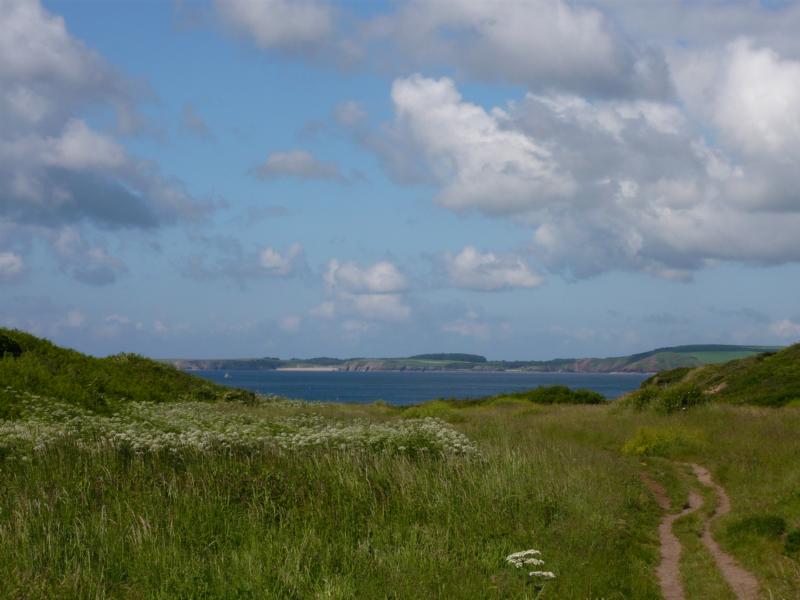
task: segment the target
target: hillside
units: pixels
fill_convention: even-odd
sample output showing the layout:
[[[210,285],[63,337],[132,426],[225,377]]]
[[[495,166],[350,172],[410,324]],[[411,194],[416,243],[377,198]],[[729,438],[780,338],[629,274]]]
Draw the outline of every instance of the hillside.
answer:
[[[271,357],[251,359],[166,359],[163,361],[183,370],[265,370],[322,367],[345,371],[454,371],[458,370],[495,371],[566,372],[608,373],[615,372],[652,373],[682,367],[693,367],[723,362],[777,349],[773,347],[727,345],[687,345],[663,348],[627,356],[600,358],[562,358],[544,361],[491,361],[480,355],[453,353],[420,354],[405,358],[357,358],[339,359],[326,357],[305,359],[294,358],[286,360]]]
[[[712,364],[696,368],[679,368],[660,373],[643,382],[641,390],[634,393],[634,400],[638,399],[642,403],[663,403],[670,397],[694,398],[698,401],[713,400],[727,403],[769,406],[783,406],[789,404],[800,404],[800,343],[775,352],[768,352],[719,364]]]
[[[397,598],[659,598],[660,525],[694,498],[703,498],[708,508],[674,524],[682,559],[674,574],[686,583],[686,598],[733,598],[702,541],[724,498],[728,513],[711,529],[714,541],[756,579],[764,598],[797,598],[800,568],[799,439],[800,410],[714,404],[675,414],[627,409],[592,392],[553,387],[464,401],[442,399],[404,408],[373,404],[310,403],[266,397],[251,399],[133,354],[97,360],[16,331],[0,330],[0,598],[377,598],[390,589]],[[652,378],[646,390],[686,398],[684,377],[727,373],[728,393],[764,386],[773,397],[797,380],[798,346],[772,355],[704,369],[672,371]],[[715,492],[687,469],[687,462],[701,465],[724,490]],[[536,576],[507,559],[521,554],[536,556]],[[664,498],[650,496],[652,481]]]
[[[172,401],[229,399],[252,396],[250,392],[229,389],[184,373],[170,366],[133,354],[120,354],[100,359],[54,345],[48,341],[20,331],[0,328],[0,419],[13,415],[19,392],[54,398],[96,412],[106,412],[116,405],[127,402],[147,402],[160,403]]]

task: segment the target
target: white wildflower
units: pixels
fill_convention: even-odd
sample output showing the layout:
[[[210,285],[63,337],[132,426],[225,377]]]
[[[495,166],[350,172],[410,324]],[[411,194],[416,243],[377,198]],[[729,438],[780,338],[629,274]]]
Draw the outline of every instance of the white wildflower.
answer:
[[[547,579],[553,579],[556,577],[554,573],[550,571],[533,571],[529,572],[529,577],[535,577]]]
[[[340,420],[309,414],[287,417],[266,416],[257,411],[232,412],[229,405],[189,402],[170,404],[132,403],[126,405],[116,414],[110,416],[98,415],[76,406],[26,393],[15,393],[22,407],[21,417],[14,421],[0,420],[0,443],[24,455],[42,452],[63,439],[87,449],[106,447],[123,449],[139,454],[184,450],[232,452],[238,449],[260,450],[269,448],[286,451],[308,448],[406,454],[411,453],[464,456],[479,455],[477,445],[439,419],[432,418],[374,422],[364,419]],[[294,401],[285,406],[308,408],[307,404]],[[280,401],[268,397],[263,405],[272,406]]]
[[[506,562],[518,569],[529,565],[540,566],[546,562],[536,556],[541,556],[541,551],[534,549],[530,549],[510,554],[505,558]],[[557,576],[551,571],[530,571],[527,576],[544,579],[553,579]]]

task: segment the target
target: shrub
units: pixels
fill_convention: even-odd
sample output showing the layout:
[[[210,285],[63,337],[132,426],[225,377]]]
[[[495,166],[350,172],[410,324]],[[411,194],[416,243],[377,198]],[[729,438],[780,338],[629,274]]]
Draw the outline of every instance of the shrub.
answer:
[[[667,413],[671,413],[680,410],[684,410],[694,406],[708,402],[708,399],[697,386],[690,384],[678,384],[663,390],[658,396],[656,407],[662,411]]]
[[[638,456],[652,456],[671,457],[696,451],[702,447],[705,442],[704,435],[698,431],[692,431],[675,427],[641,427],[636,432],[623,446],[622,451],[626,454]]]
[[[727,530],[729,534],[734,535],[750,534],[768,538],[779,538],[786,530],[786,522],[784,518],[777,515],[755,515],[740,519],[728,526]]]
[[[1,333],[0,334],[0,358],[3,358],[6,354],[16,358],[22,354],[22,348],[15,340]]]
[[[453,406],[444,400],[435,400],[422,404],[412,406],[404,409],[402,414],[403,418],[413,418],[415,419],[428,417],[439,418],[449,422],[460,422],[464,420],[464,416],[454,409]]]
[[[784,551],[787,555],[796,556],[800,555],[800,529],[795,529],[786,536],[784,547]]]
[[[525,400],[535,403],[542,404],[601,404],[605,402],[605,398],[602,394],[586,389],[578,389],[574,390],[566,386],[560,385],[553,386],[541,387],[530,390],[520,392],[505,394],[507,397]]]
[[[622,401],[622,405],[641,410],[648,408],[652,408],[660,412],[669,414],[679,410],[684,410],[708,402],[709,398],[698,386],[688,383],[680,383],[662,388],[654,386],[646,386],[627,395]]]
[[[638,410],[642,410],[651,406],[651,405],[658,396],[660,392],[654,387],[644,387],[625,396],[623,400],[621,400],[621,404]]]

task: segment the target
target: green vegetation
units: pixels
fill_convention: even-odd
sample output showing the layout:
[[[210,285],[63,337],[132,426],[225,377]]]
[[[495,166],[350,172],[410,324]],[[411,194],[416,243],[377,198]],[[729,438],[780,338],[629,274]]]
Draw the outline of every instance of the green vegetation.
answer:
[[[681,570],[689,598],[727,598],[730,593],[698,538],[703,516],[714,509],[715,498],[688,475],[683,462],[701,462],[727,490],[734,510],[714,523],[714,534],[723,548],[760,579],[763,598],[796,598],[800,587],[800,435],[800,408],[771,408],[712,402],[678,403],[684,410],[635,410],[633,402],[608,403],[589,392],[558,387],[467,401],[439,400],[403,409],[384,405],[335,405],[239,396],[140,357],[93,359],[17,332],[2,331],[23,350],[17,357],[7,352],[0,363],[0,598],[386,598],[659,598],[655,571],[659,558],[657,528],[662,513],[639,476],[644,469],[663,485],[678,511],[692,487],[706,496],[705,512],[676,522],[675,530],[685,547]],[[555,579],[532,577],[504,561],[507,555],[531,548],[539,549]],[[648,383],[657,393],[684,382],[688,372]]]
[[[787,555],[800,558],[800,529],[796,529],[790,533],[786,537],[784,550]]]
[[[658,374],[643,382],[641,389],[628,397],[625,401],[638,407],[656,406],[667,412],[711,401],[769,406],[781,406],[800,401],[800,343],[773,353],[764,353],[718,365],[709,365],[694,369],[678,369]]]
[[[332,367],[342,370],[354,371],[371,370],[492,370],[500,371],[517,370],[536,372],[656,372],[682,367],[693,367],[740,358],[778,349],[773,347],[710,345],[692,345],[657,349],[652,351],[629,356],[605,358],[559,359],[543,361],[490,361],[479,355],[456,353],[421,354],[405,358],[359,358],[339,359],[326,357],[306,359],[293,358],[288,360],[273,358],[245,359],[171,359],[163,361],[182,369],[216,370],[296,368],[301,367]]]
[[[521,407],[539,404],[543,405],[554,404],[597,404],[606,403],[604,395],[585,389],[574,390],[566,386],[547,386],[524,391],[470,399],[442,398],[410,406],[398,408],[404,418],[413,418],[434,417],[443,419],[449,422],[459,422],[464,420],[464,416],[460,409],[482,406],[516,406]]]
[[[436,361],[456,362],[479,363],[484,363],[488,360],[483,356],[470,354],[454,353],[435,353],[433,354],[422,354],[409,357],[411,359],[431,360]]]
[[[783,517],[776,515],[755,515],[740,519],[731,523],[727,528],[728,534],[732,536],[753,535],[774,539],[779,539],[786,531],[786,521]]]
[[[22,348],[16,340],[0,331],[0,359],[6,355],[10,355],[12,357],[18,357],[22,352]]]
[[[248,392],[222,387],[198,378],[192,377],[169,366],[132,354],[121,354],[102,359],[94,358],[71,350],[60,348],[43,339],[16,330],[0,329],[0,342],[6,350],[0,360],[0,418],[8,417],[18,410],[18,397],[3,388],[8,387],[34,394],[51,397],[97,412],[109,412],[122,402],[164,402],[232,399],[253,400],[255,395]]]
[[[707,442],[707,440],[701,430],[692,431],[682,427],[666,426],[651,427],[639,427],[635,433],[622,447],[623,453],[639,456],[657,456],[667,458],[682,456],[700,451]]]
[[[498,395],[471,399],[440,399],[410,407],[419,409],[431,404],[435,405],[442,404],[452,407],[459,407],[515,403],[513,402],[540,404],[600,404],[607,401],[602,394],[586,389],[574,389],[561,385],[545,386],[523,391],[506,393]]]

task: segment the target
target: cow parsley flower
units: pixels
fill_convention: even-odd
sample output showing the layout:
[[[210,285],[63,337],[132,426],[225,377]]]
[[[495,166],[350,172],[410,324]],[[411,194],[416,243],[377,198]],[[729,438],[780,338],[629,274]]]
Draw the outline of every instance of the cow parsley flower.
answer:
[[[505,559],[506,562],[518,569],[524,566],[540,566],[545,564],[545,561],[536,557],[541,556],[541,551],[534,549],[530,549],[509,554]],[[557,576],[551,571],[537,571],[528,571],[528,576],[532,578],[545,579],[553,579]]]
[[[553,579],[556,577],[554,573],[550,571],[533,571],[529,572],[529,577],[537,577],[547,579]]]
[[[163,404],[136,402],[127,404],[114,415],[99,415],[67,403],[22,392],[14,392],[22,407],[20,418],[13,421],[0,420],[0,443],[22,456],[40,453],[64,439],[90,451],[110,447],[142,455],[166,451],[172,453],[182,450],[229,453],[241,449],[250,450],[297,451],[316,448],[343,451],[360,451],[395,454],[421,454],[435,456],[479,456],[479,451],[474,442],[439,419],[430,418],[375,422],[364,419],[341,420],[313,414],[284,417],[252,411],[235,412],[230,410],[231,403],[220,405],[198,402]]]

